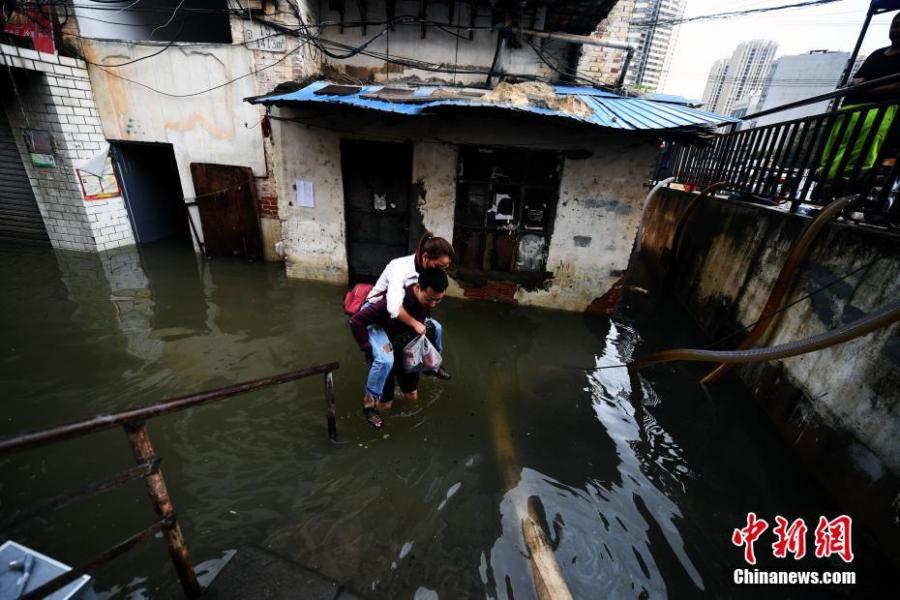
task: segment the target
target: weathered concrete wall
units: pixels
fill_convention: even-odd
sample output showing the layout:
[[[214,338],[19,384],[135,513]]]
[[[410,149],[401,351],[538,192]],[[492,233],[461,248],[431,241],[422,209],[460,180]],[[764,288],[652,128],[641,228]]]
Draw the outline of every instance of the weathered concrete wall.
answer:
[[[552,287],[545,291],[519,290],[515,298],[522,304],[583,311],[591,301],[611,288],[625,271],[640,221],[641,204],[647,191],[643,186],[652,167],[656,152],[655,145],[648,141],[636,144],[624,134],[598,135],[592,158],[578,160],[569,159],[564,162],[558,207],[548,256],[547,269],[554,274]]]
[[[900,540],[896,511],[900,497],[900,324],[894,325],[844,344],[804,355],[736,369],[785,436],[830,491],[853,510],[853,518],[867,519],[887,539]],[[811,218],[746,204],[715,199],[702,202],[686,221],[677,263],[672,265],[671,238],[675,225],[693,195],[664,189],[645,213],[643,245],[632,266],[646,275],[629,283],[651,287],[666,277],[671,288],[713,340],[719,340],[757,321],[789,250]],[[854,321],[900,298],[900,235],[834,222],[820,233],[783,304],[795,303],[774,321],[767,336],[758,345],[774,345],[813,336]],[[731,348],[743,337],[739,333],[719,348]]]
[[[130,42],[117,41],[123,30],[114,24],[90,22],[88,37],[70,37],[66,40],[93,63],[114,65],[149,57],[133,64],[107,69],[91,68],[91,82],[97,94],[104,133],[112,141],[172,143],[183,192],[187,200],[195,195],[190,169],[191,161],[250,167],[254,173],[264,250],[267,260],[279,260],[274,247],[282,236],[278,207],[272,141],[264,137],[261,124],[265,109],[244,103],[245,97],[269,93],[281,82],[301,80],[320,71],[322,61],[314,47],[290,35],[285,35],[240,13],[232,16],[229,23],[232,44],[190,43],[177,42],[158,56],[150,56],[169,43],[148,41]],[[291,10],[276,11],[274,4],[268,4],[261,19],[295,29],[299,22],[294,10],[307,22],[313,21],[307,0],[298,0],[291,3]],[[203,232],[196,206],[188,209],[201,241]],[[66,27],[66,35],[78,34],[78,20],[72,17]],[[146,20],[146,15],[135,14],[130,17],[138,21]],[[227,84],[218,89],[190,95],[221,84]],[[231,8],[243,10],[244,6],[233,2]],[[129,29],[129,38],[141,39]],[[106,40],[88,40],[95,36]]]
[[[497,47],[497,32],[492,30],[490,6],[478,4],[474,27],[485,29],[474,31],[470,41],[467,31],[461,29],[459,37],[452,31],[429,26],[423,40],[421,23],[397,24],[370,44],[366,49],[375,53],[441,65],[447,68],[474,71],[453,74],[388,63],[382,59],[361,54],[342,60],[325,59],[335,68],[363,81],[385,81],[405,78],[463,84],[483,84],[492,65]],[[560,75],[539,58],[535,51],[526,44],[516,47],[504,43],[495,73],[536,75],[550,79],[559,79]],[[354,47],[360,46],[382,30],[382,25],[369,25],[364,35],[360,27],[346,26],[341,33],[338,23],[341,15],[323,2],[320,10],[321,19],[335,24],[321,28],[321,37]],[[565,67],[571,43],[534,41],[552,63]],[[425,3],[425,18],[445,24],[449,17],[449,5],[440,3]],[[463,27],[471,26],[472,3],[458,2],[454,4],[453,23]],[[420,15],[423,8],[418,0],[401,0],[393,3],[395,16]],[[376,14],[380,20],[386,13],[384,0],[378,0],[365,4],[369,20]],[[344,19],[349,22],[360,20],[359,3],[345,3]],[[543,17],[538,17],[533,25],[537,29],[543,29]]]
[[[278,186],[279,212],[281,217],[287,275],[291,277],[346,283],[348,275],[347,264],[343,188],[340,151],[340,136],[336,133],[285,121],[277,121],[272,125],[276,148],[282,150],[274,155]],[[315,208],[297,207],[295,183],[299,180],[312,182],[315,196]]]
[[[84,199],[74,166],[79,160],[91,158],[101,147],[104,142],[94,98],[88,78],[87,66],[84,61],[2,44],[0,48],[0,66],[4,71],[3,106],[14,132],[17,145],[51,243],[55,248],[79,251],[100,251],[135,244],[123,199],[119,197],[88,201]],[[53,137],[55,168],[42,168],[33,166],[23,140],[23,132],[28,129],[48,131]]]
[[[546,266],[552,277],[548,289],[527,290],[510,284],[509,295],[522,304],[583,311],[593,300],[608,290],[624,272],[639,221],[640,204],[647,191],[644,186],[656,155],[655,138],[633,133],[605,133],[529,120],[527,129],[514,119],[479,116],[450,116],[441,119],[375,120],[365,116],[321,119],[279,108],[277,118],[295,118],[320,127],[276,119],[276,170],[279,183],[279,210],[282,217],[289,276],[334,281],[347,281],[347,266],[344,205],[340,157],[340,137],[390,141],[415,140],[412,185],[424,227],[452,241],[456,195],[457,147],[463,144],[567,150],[578,149],[591,157],[563,159],[560,193]],[[299,208],[291,205],[295,192],[291,184],[300,179],[315,183],[316,208]],[[460,296],[464,291],[454,285],[450,294]]]
[[[146,60],[112,69],[90,68],[91,81],[106,138],[115,141],[168,143],[173,147],[183,193],[188,200],[196,195],[190,169],[192,162],[250,167],[256,177],[266,174],[261,135],[257,127],[247,127],[260,121],[259,111],[242,100],[257,93],[253,78],[247,77],[216,90],[196,96],[176,97],[206,89],[253,71],[252,57],[243,47],[218,44],[176,44],[167,51]],[[120,64],[159,52],[156,46],[113,41],[83,40],[82,52],[94,64]],[[198,236],[202,237],[202,224],[195,206],[190,210]]]

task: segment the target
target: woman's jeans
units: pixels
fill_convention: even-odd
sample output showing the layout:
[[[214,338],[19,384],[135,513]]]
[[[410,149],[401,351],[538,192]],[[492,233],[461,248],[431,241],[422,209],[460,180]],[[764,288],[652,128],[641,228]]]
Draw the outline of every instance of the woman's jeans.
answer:
[[[369,372],[365,388],[366,394],[376,400],[380,400],[384,386],[393,368],[395,360],[394,348],[385,331],[374,326],[369,326],[368,331],[373,360]],[[438,351],[443,353],[442,336],[442,326],[438,321],[426,317],[425,324],[428,329],[428,337]],[[434,333],[433,338],[430,331],[433,326]]]

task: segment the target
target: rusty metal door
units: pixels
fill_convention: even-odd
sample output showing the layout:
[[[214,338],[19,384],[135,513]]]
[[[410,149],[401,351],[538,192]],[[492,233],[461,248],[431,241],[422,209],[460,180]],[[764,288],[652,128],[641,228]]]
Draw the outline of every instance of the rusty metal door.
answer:
[[[342,167],[347,227],[348,260],[351,278],[355,280],[375,280],[390,260],[408,254],[411,248],[410,231],[410,206],[412,174],[412,146],[408,144],[349,140],[341,140]]]
[[[263,252],[254,181],[251,169],[245,167],[199,163],[190,163],[207,255],[212,256],[231,256],[262,260]]]

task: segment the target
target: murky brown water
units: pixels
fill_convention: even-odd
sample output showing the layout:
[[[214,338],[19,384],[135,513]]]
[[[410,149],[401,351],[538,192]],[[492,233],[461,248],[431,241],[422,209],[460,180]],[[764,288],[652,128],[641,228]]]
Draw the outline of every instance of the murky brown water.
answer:
[[[358,410],[366,370],[339,309],[343,288],[286,279],[277,265],[199,260],[183,249],[161,244],[99,256],[0,247],[0,376],[3,401],[1,436],[324,362],[342,363],[335,375],[340,444],[326,440],[321,377],[152,420],[149,427],[193,557],[206,575],[242,544],[259,544],[380,598],[429,598],[533,598],[534,590],[519,521],[529,510],[542,514],[561,569],[576,598],[694,597],[855,595],[883,584],[876,558],[856,539],[858,585],[854,588],[738,588],[731,583],[733,569],[745,566],[729,536],[751,510],[771,521],[777,513],[807,519],[836,514],[740,388],[719,387],[715,396],[702,391],[690,366],[661,367],[633,379],[620,369],[595,369],[629,357],[641,337],[653,345],[684,342],[677,318],[658,318],[634,328],[574,314],[449,300],[436,313],[447,331],[446,365],[455,376],[449,383],[424,378],[420,406],[395,408],[383,432],[370,430]],[[130,449],[118,430],[0,458],[0,521],[40,499],[131,466]],[[77,564],[154,521],[142,484],[134,483],[4,534],[70,564]],[[95,587],[102,597],[167,598],[179,593],[163,542],[151,541],[97,574]],[[846,570],[840,561],[809,558],[796,564],[771,558],[770,539],[756,543],[762,569]]]

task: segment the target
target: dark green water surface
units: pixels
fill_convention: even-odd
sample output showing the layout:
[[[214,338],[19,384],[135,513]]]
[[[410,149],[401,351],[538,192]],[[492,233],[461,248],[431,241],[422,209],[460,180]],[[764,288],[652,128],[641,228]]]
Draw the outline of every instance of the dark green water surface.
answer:
[[[596,369],[628,358],[636,348],[691,342],[678,325],[685,315],[659,314],[631,326],[570,313],[448,299],[434,313],[446,330],[445,364],[455,377],[447,383],[423,377],[419,406],[396,405],[383,431],[369,429],[359,410],[366,370],[340,309],[343,287],[286,279],[281,266],[198,259],[188,250],[162,245],[96,255],[0,247],[0,387],[3,404],[0,435],[8,435],[325,362],[341,362],[335,378],[340,444],[331,444],[326,437],[321,376],[155,419],[148,426],[193,558],[204,581],[242,544],[258,544],[347,583],[374,598],[534,598],[535,594],[520,521],[529,510],[541,517],[565,579],[576,598],[795,597],[851,596],[878,589],[885,581],[861,539],[854,539],[857,561],[849,566],[833,559],[774,560],[769,530],[755,546],[763,569],[857,570],[859,583],[853,588],[739,588],[732,583],[732,570],[746,566],[730,538],[752,510],[772,523],[776,514],[806,518],[811,530],[819,514],[837,514],[741,388],[722,386],[707,392],[695,383],[702,370],[682,365],[658,367],[632,379],[623,369]],[[155,521],[142,481],[138,481],[10,530],[9,518],[42,499],[127,468],[134,463],[124,434],[119,429],[0,457],[1,533],[69,564],[78,564]],[[163,541],[152,540],[96,573],[94,587],[101,597],[177,598],[179,590]]]

